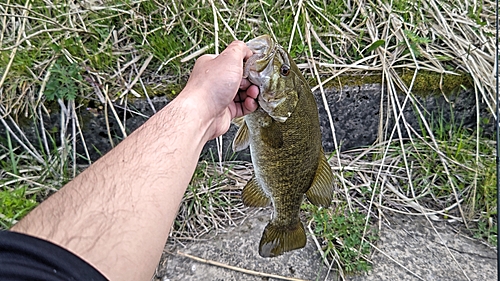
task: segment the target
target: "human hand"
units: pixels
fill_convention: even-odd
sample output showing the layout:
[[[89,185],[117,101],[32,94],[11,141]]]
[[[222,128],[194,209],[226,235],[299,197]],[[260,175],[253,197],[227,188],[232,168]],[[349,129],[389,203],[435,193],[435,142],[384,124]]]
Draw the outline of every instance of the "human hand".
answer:
[[[229,128],[232,119],[255,111],[258,107],[256,99],[259,93],[258,87],[250,83],[247,78],[242,78],[243,74],[243,64],[253,53],[242,41],[234,41],[219,55],[204,55],[198,58],[193,69],[186,86],[183,90],[180,95],[189,98],[194,98],[198,108],[207,114],[208,121],[211,122],[207,133],[210,140],[225,133]]]

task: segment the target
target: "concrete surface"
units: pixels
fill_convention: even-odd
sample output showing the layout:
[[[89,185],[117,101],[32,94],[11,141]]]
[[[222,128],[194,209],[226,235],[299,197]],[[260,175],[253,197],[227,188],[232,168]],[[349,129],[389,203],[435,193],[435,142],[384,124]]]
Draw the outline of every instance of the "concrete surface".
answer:
[[[232,280],[252,281],[257,280],[274,280],[242,273],[236,271],[202,263],[174,254],[179,251],[199,257],[250,270],[307,280],[324,280],[329,270],[320,262],[321,257],[314,244],[313,240],[309,237],[305,248],[287,253],[275,258],[261,258],[258,253],[258,245],[264,228],[270,217],[270,209],[255,216],[247,218],[240,226],[229,228],[226,233],[221,233],[210,239],[186,244],[186,247],[179,246],[172,250],[167,244],[166,250],[173,253],[166,255],[166,263],[158,269],[160,280],[165,281],[176,281],[185,280],[202,281],[215,280],[219,281]],[[332,277],[327,280],[337,280]]]
[[[441,222],[433,222],[438,234],[433,229],[425,218],[396,215],[389,218],[382,226],[381,238],[377,245],[379,251],[375,250],[371,258],[374,268],[368,273],[355,276],[347,276],[346,280],[354,281],[371,280],[497,280],[496,255],[495,249],[471,238],[466,234],[461,232],[454,226]],[[156,280],[167,281],[190,280],[216,281],[229,280],[253,281],[260,280],[279,280],[246,274],[193,260],[176,254],[179,251],[202,258],[250,270],[306,280],[342,280],[332,271],[328,275],[328,269],[321,261],[315,245],[310,236],[305,248],[291,252],[276,258],[261,258],[258,254],[257,249],[261,234],[269,218],[269,211],[247,218],[240,226],[230,228],[214,237],[210,234],[208,239],[175,246],[167,245],[165,255],[158,268]],[[444,245],[448,245],[448,251]]]
[[[376,252],[373,257],[374,265],[373,270],[366,274],[348,279],[353,281],[376,280],[413,280],[483,280],[498,280],[496,252],[495,248],[470,238],[470,234],[455,229],[463,227],[459,224],[455,226],[441,222],[433,222],[436,232],[424,217],[396,216],[391,219],[391,224],[383,226],[378,248],[387,255]],[[402,265],[399,265],[390,259],[394,259]],[[407,271],[401,266],[407,267]]]

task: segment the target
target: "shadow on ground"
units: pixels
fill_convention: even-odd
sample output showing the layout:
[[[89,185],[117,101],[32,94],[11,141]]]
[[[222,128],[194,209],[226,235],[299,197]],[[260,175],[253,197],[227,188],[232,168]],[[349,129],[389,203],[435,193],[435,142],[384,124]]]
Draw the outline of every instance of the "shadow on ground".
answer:
[[[389,217],[382,226],[381,238],[372,256],[373,268],[369,273],[344,277],[350,281],[372,280],[497,280],[496,255],[495,249],[462,233],[450,224],[434,221],[432,225],[423,217],[412,217],[398,215]],[[280,280],[275,278],[262,277],[243,273],[198,261],[178,254],[177,251],[239,268],[303,280],[342,280],[335,271],[330,271],[321,261],[320,255],[311,237],[308,237],[306,248],[291,252],[276,258],[261,258],[258,254],[258,244],[262,232],[269,218],[269,212],[261,212],[244,220],[239,226],[229,228],[217,235],[209,234],[206,239],[181,245],[167,245],[164,256],[158,268],[156,279],[161,281],[196,280],[210,281],[235,280],[249,281],[260,280]]]

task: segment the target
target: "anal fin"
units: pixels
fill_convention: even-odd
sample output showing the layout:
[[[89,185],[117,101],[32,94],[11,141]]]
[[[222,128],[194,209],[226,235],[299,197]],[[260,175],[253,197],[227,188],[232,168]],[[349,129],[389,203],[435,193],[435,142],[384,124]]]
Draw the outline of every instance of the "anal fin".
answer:
[[[315,205],[320,206],[326,207],[330,206],[331,202],[333,198],[333,190],[334,180],[332,171],[330,166],[324,154],[322,148],[321,150],[319,159],[319,163],[312,185],[306,193],[308,200]]]
[[[275,257],[292,250],[299,249],[304,247],[306,243],[306,236],[304,228],[301,222],[299,220],[296,224],[288,227],[278,226],[271,222],[267,225],[263,233],[259,246],[259,255],[263,257]]]
[[[270,205],[272,200],[268,197],[265,193],[260,185],[257,181],[255,177],[246,184],[242,192],[242,200],[245,206],[254,207],[266,207]]]

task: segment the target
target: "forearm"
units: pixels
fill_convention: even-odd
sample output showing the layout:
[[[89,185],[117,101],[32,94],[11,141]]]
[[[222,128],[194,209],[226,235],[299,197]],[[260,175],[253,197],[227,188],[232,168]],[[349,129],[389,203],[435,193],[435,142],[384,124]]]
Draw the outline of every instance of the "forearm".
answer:
[[[243,64],[253,53],[243,42],[234,41],[219,56],[205,55],[198,58],[185,88],[177,98],[107,154],[43,203],[11,229],[51,241],[73,252],[91,264],[110,280],[150,280],[160,256],[183,195],[196,166],[199,155],[205,142],[226,132],[232,119],[254,111],[258,108],[256,100],[260,90],[246,79],[242,79]]]
[[[206,133],[208,126],[188,102],[180,97],[158,113],[116,147],[43,203],[15,226],[12,230],[43,238],[68,249],[81,257],[94,266],[111,280],[149,280],[160,256],[180,202],[194,170],[203,145],[207,140]],[[174,118],[178,122],[167,122]]]

